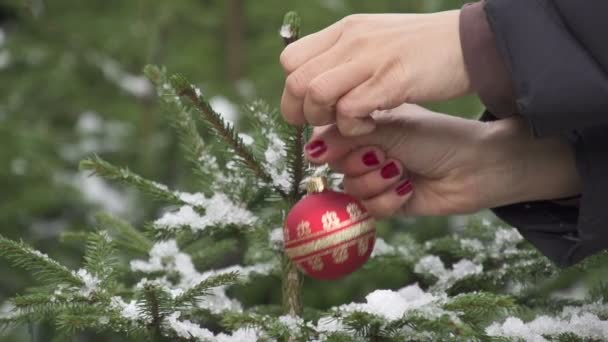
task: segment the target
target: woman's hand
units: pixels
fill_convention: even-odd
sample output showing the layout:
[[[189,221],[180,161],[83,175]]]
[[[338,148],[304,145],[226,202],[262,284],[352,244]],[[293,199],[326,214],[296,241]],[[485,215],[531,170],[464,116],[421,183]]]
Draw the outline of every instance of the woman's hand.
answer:
[[[287,121],[293,124],[309,123],[316,126],[336,123],[343,135],[358,135],[371,132],[375,123],[368,117],[373,111],[393,108],[405,103],[415,103],[452,98],[466,93],[470,87],[461,49],[459,31],[459,10],[429,14],[361,14],[349,16],[323,30],[305,37],[287,46],[279,58],[287,76],[281,104],[282,111]]]
[[[514,118],[487,123],[459,118],[432,112],[420,107],[406,104],[392,110],[378,112],[374,114],[377,127],[372,133],[358,137],[343,137],[335,125],[317,128],[306,148],[308,158],[315,163],[328,163],[337,171],[345,174],[344,182],[345,190],[361,200],[371,213],[380,217],[401,213],[412,215],[441,215],[470,213],[486,208],[527,201],[553,199],[579,194],[580,185],[571,146],[558,140],[532,138],[526,124],[520,119]]]

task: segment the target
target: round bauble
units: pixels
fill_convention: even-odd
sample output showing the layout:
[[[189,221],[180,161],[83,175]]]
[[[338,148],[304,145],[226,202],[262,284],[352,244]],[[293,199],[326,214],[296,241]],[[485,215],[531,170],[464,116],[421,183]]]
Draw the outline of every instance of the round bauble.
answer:
[[[319,192],[309,194],[297,203],[288,214],[284,228],[285,252],[291,259],[303,272],[316,279],[337,279],[345,276],[360,268],[369,258],[374,247],[376,231],[373,219],[357,199],[347,194],[325,189]]]

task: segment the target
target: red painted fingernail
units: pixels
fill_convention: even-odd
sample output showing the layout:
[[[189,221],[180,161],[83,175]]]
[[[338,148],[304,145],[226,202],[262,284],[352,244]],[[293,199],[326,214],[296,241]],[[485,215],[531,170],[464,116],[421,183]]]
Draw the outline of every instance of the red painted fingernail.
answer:
[[[364,165],[369,166],[374,166],[379,164],[380,162],[375,152],[373,151],[368,151],[370,152],[366,152],[362,157],[362,161]]]
[[[404,196],[412,192],[413,188],[412,183],[408,180],[407,180],[404,182],[395,189],[395,190],[399,196]]]
[[[325,144],[323,140],[315,140],[310,142],[305,146],[306,151],[307,150],[310,151],[322,146],[325,146]]]
[[[320,156],[326,152],[327,151],[327,147],[323,140],[316,140],[309,143],[305,146],[305,148],[308,152],[308,153],[311,157],[316,158]]]
[[[395,162],[390,162],[390,163],[384,166],[381,170],[381,176],[386,179],[392,178],[398,176],[400,172]]]

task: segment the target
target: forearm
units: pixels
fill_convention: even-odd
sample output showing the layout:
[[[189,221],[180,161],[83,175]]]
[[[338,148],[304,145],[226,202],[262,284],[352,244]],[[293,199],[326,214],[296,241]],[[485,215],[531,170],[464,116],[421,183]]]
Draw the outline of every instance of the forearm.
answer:
[[[568,143],[556,138],[539,139],[533,137],[527,123],[519,118],[510,118],[503,120],[485,123],[487,129],[481,145],[481,153],[485,155],[484,159],[489,160],[488,169],[480,178],[479,191],[482,202],[487,207],[494,207],[516,203],[543,200],[554,200],[581,194],[581,181],[576,167],[574,150]]]

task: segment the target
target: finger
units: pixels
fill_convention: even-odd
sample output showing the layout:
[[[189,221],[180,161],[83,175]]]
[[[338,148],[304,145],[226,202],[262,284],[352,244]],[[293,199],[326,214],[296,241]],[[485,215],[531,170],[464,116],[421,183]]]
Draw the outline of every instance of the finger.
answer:
[[[290,124],[295,125],[302,125],[306,123],[306,120],[303,114],[301,103],[301,99],[290,93],[284,88],[282,95],[280,108],[284,119]]]
[[[343,21],[341,20],[320,31],[301,38],[295,42],[288,45],[282,52],[280,56],[280,62],[286,73],[289,74],[311,59],[330,49],[340,37],[342,32]]]
[[[402,180],[378,196],[362,201],[362,203],[373,216],[379,218],[384,218],[392,216],[399,212],[404,205],[411,199],[414,193],[413,185],[410,180]]]
[[[367,134],[372,133],[376,126],[376,123],[373,118],[369,117],[359,118],[351,118],[343,116],[337,116],[336,121],[339,130],[343,135],[348,136],[358,136]]]
[[[360,199],[368,199],[380,195],[390,188],[396,185],[403,176],[403,168],[398,160],[387,160],[383,167],[377,170],[372,171],[360,176],[356,177],[345,176],[344,181],[344,188],[346,192]]]
[[[347,136],[366,134],[373,130],[372,122],[368,120],[366,124],[361,125],[359,121],[354,119],[369,118],[373,112],[380,110],[391,109],[400,105],[399,101],[398,86],[393,89],[386,86],[385,76],[381,76],[376,74],[343,96],[336,104],[336,119],[341,132]]]
[[[311,80],[307,88],[303,104],[303,108],[304,116],[310,124],[318,126],[330,124],[335,122],[335,106],[339,99],[350,91],[366,81],[371,77],[371,70],[368,65],[354,61],[348,61],[348,62],[340,64],[321,73]],[[336,51],[331,53],[336,57],[344,55],[336,48]],[[303,69],[310,63],[317,60],[312,60],[302,67]]]
[[[360,147],[372,145],[370,135],[354,138],[341,135],[336,125],[331,125],[318,128],[316,128],[311,138],[305,147],[306,156],[308,160],[315,164],[333,163],[344,158],[349,153]]]
[[[345,174],[351,177],[356,177],[378,169],[384,162],[386,157],[383,150],[374,146],[365,146],[357,149],[348,154],[343,158],[329,164],[333,171]]]
[[[341,50],[336,48],[326,52],[318,56],[313,58],[289,75],[287,76],[283,93],[281,104],[281,109],[283,114],[287,121],[293,124],[301,124],[307,121],[313,125],[320,126],[332,122],[323,123],[325,120],[316,120],[316,115],[311,116],[310,121],[304,114],[303,107],[305,98],[310,89],[311,81],[319,75],[324,73],[332,69],[341,62],[343,58]],[[319,89],[314,90],[315,94]]]

